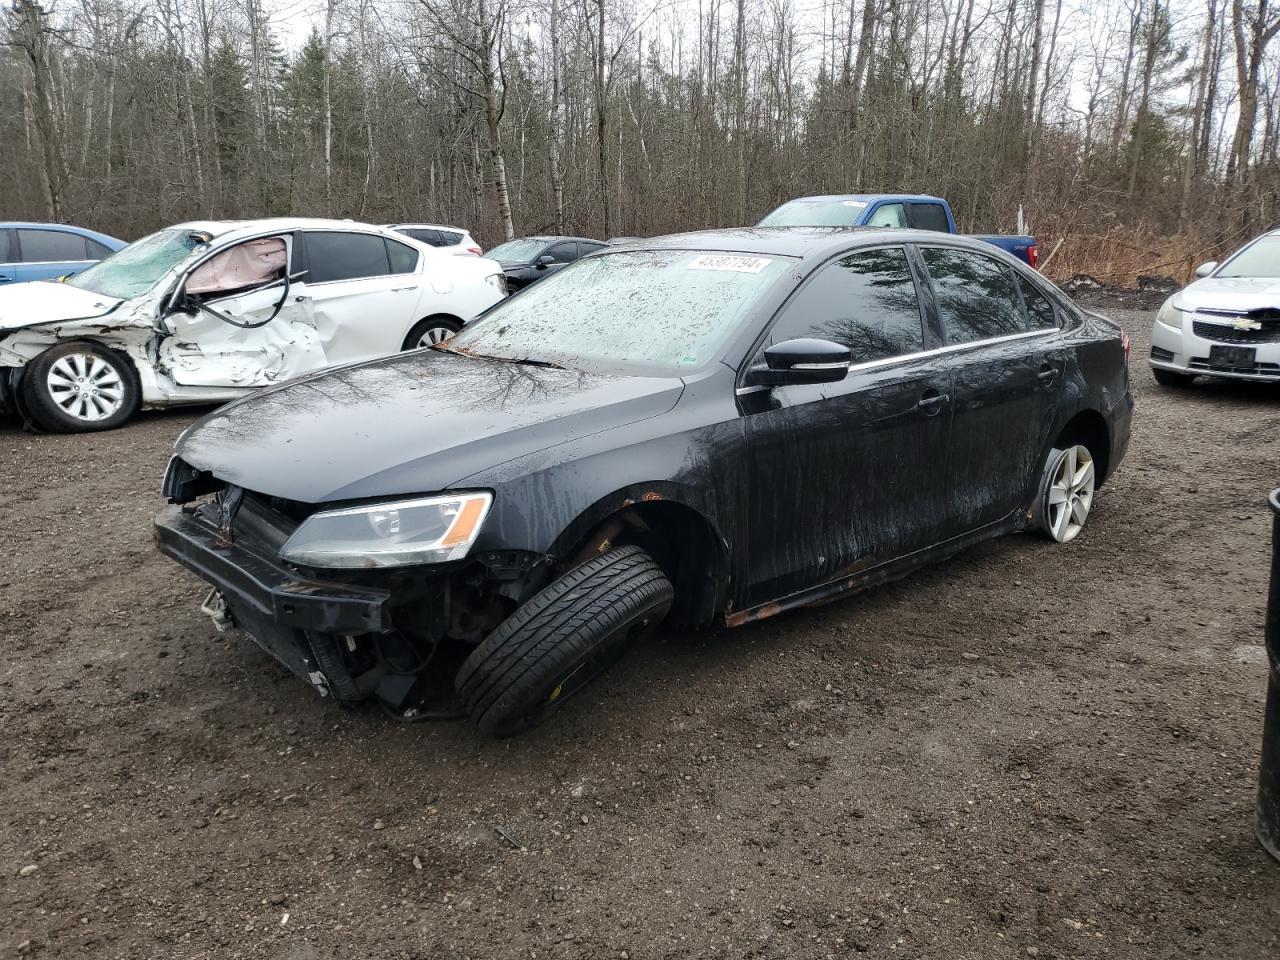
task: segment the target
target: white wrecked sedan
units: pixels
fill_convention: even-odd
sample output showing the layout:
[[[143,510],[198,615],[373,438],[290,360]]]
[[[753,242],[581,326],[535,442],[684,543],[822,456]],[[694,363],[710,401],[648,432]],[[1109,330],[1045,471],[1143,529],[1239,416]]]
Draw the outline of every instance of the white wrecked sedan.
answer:
[[[139,408],[225,401],[313,370],[437,343],[506,295],[500,265],[487,259],[453,257],[383,228],[344,221],[292,218],[250,221],[194,222],[167,228],[138,241],[65,282],[35,282],[0,288],[0,407],[14,408],[28,423],[49,431],[68,432],[109,429],[125,423]]]

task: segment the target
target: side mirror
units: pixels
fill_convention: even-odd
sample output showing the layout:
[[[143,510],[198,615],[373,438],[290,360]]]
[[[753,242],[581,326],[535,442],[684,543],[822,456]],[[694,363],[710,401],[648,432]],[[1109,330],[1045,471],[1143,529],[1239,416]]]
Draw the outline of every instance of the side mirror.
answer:
[[[1218,266],[1218,261],[1209,261],[1198,266],[1195,271],[1196,278],[1204,278],[1210,275]]]
[[[847,374],[851,358],[850,349],[830,341],[810,338],[787,340],[769,347],[764,350],[765,368],[752,368],[750,375],[753,385],[778,386],[840,382]]]
[[[555,262],[554,256],[544,254],[538,258],[536,265],[538,269],[544,269]]]

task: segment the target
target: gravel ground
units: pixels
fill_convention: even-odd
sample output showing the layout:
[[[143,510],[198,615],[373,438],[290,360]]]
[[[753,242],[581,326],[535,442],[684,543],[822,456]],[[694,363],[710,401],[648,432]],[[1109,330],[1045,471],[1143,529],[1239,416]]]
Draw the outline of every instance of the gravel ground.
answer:
[[[1060,548],[1028,535],[1005,538],[862,597],[703,637],[662,636],[636,652],[549,725],[517,741],[485,742],[460,723],[397,724],[375,711],[341,712],[287,675],[241,635],[217,636],[198,610],[202,584],[152,550],[149,527],[169,446],[192,413],[150,414],[120,432],[82,436],[33,436],[0,426],[0,810],[0,956],[96,957],[675,958],[729,957],[1080,958],[1257,958],[1280,955],[1280,866],[1263,855],[1251,831],[1265,672],[1262,632],[1269,522],[1263,496],[1280,482],[1275,389],[1206,384],[1184,393],[1156,388],[1145,364],[1151,310],[1109,301],[1133,338],[1138,405],[1133,446],[1078,542]]]

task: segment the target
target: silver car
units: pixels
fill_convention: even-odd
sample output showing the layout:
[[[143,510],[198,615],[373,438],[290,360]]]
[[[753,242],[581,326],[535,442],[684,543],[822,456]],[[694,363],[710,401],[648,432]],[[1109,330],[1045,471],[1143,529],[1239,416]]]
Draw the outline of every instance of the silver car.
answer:
[[[1198,375],[1262,381],[1280,381],[1280,229],[1257,237],[1222,263],[1208,262],[1196,270],[1198,279],[1163,304],[1153,325],[1150,361],[1156,381],[1166,386],[1187,386]]]

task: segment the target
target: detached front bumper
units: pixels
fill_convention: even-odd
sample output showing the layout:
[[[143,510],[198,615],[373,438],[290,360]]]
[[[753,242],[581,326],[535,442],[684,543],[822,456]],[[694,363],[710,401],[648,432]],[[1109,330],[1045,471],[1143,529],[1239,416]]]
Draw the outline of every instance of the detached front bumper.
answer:
[[[1180,326],[1176,328],[1158,320],[1153,323],[1150,362],[1151,367],[1191,375],[1201,375],[1264,382],[1280,381],[1280,325],[1268,324],[1258,330],[1238,328],[1229,322],[1222,322],[1219,318],[1211,319],[1192,313],[1179,312]],[[1241,364],[1239,350],[1251,351],[1252,363]]]
[[[360,699],[377,689],[381,677],[354,678],[339,646],[340,638],[382,633],[390,629],[390,593],[382,590],[304,579],[278,561],[230,541],[223,532],[180,507],[170,507],[154,520],[154,535],[159,550],[209,583],[220,597],[231,620],[249,634],[261,648],[322,694],[347,702]]]

